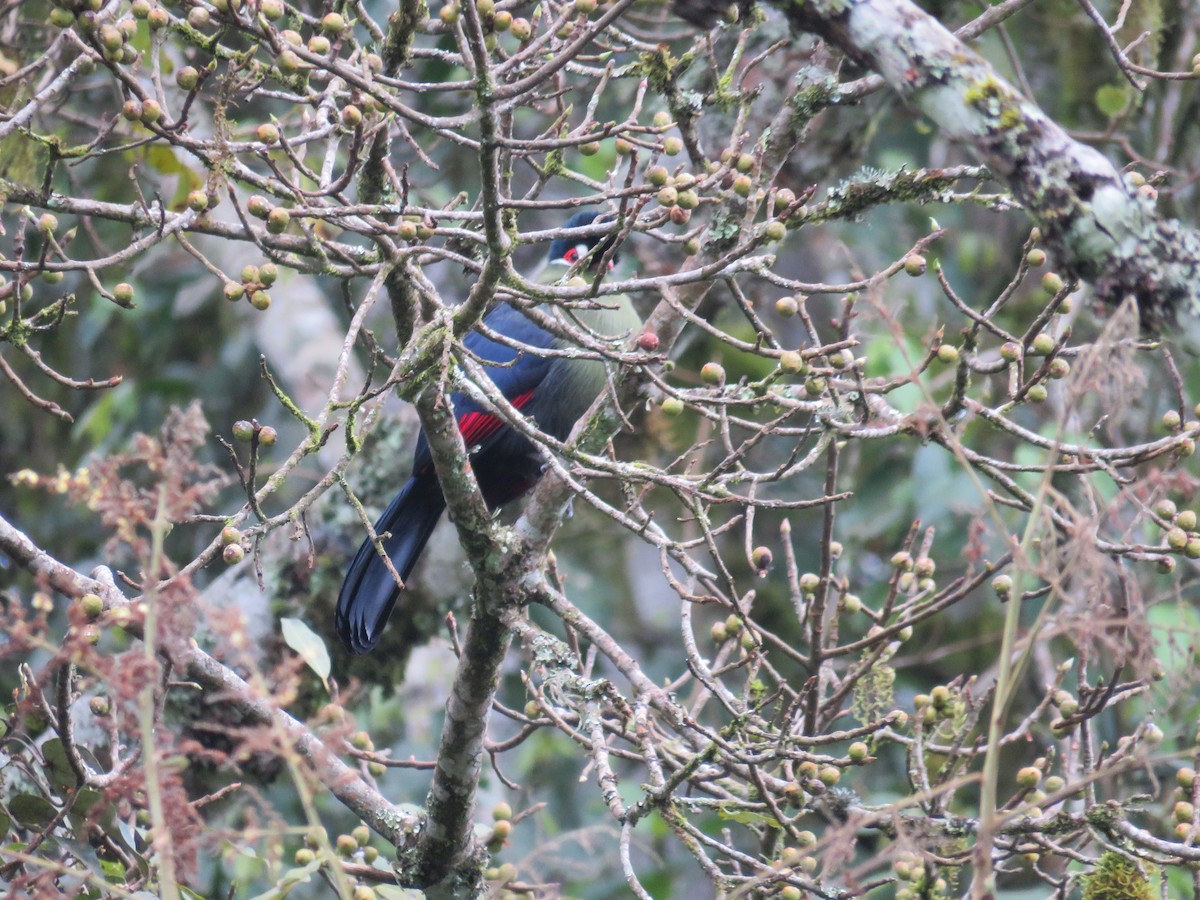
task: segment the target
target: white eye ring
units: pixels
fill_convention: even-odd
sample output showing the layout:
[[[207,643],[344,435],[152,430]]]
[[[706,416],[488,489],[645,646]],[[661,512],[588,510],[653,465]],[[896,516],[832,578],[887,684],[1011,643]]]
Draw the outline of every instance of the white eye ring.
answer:
[[[575,248],[577,260],[583,258],[588,254],[590,249],[586,243],[578,243]]]

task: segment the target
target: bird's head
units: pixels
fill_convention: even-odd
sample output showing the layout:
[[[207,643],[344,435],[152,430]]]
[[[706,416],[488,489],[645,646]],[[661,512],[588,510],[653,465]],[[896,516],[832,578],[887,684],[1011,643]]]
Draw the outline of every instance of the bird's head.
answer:
[[[566,237],[553,240],[548,255],[548,263],[562,263],[572,267],[581,260],[588,258],[586,268],[593,270],[600,266],[607,250],[614,240],[612,235],[595,235],[584,237]],[[565,224],[565,229],[576,229],[591,225],[600,215],[594,211],[581,211],[572,215]],[[616,262],[618,257],[614,252],[608,264],[610,269]]]

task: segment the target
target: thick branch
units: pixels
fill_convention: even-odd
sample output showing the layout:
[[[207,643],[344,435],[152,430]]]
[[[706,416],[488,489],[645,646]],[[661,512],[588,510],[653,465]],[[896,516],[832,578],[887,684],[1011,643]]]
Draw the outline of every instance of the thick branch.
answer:
[[[937,21],[907,0],[776,0],[794,27],[821,35],[862,64],[878,72],[905,101],[938,124],[950,136],[967,145],[1010,187],[1040,226],[1067,274],[1090,281],[1099,296],[1114,306],[1132,294],[1138,301],[1144,323],[1170,319],[1180,308],[1200,314],[1200,235],[1176,221],[1157,217],[1151,197],[1137,191],[1098,150],[1078,142]]]
[[[364,781],[312,732],[300,722],[255,693],[254,689],[235,673],[193,644],[172,659],[185,680],[197,683],[223,704],[234,706],[249,722],[273,728],[286,737],[311,767],[314,774],[340,801],[381,835],[398,847],[405,845],[420,826],[416,818],[402,812]],[[103,599],[106,610],[126,606],[129,602],[113,584],[84,576],[43,551],[26,535],[0,515],[0,549],[15,562],[38,578],[45,578],[51,587],[74,599],[93,592]],[[137,635],[137,626],[132,622],[127,629]]]

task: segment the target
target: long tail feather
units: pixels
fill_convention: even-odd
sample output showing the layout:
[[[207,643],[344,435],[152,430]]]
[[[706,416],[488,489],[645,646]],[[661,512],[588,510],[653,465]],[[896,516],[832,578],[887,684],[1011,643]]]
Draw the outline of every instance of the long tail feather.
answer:
[[[366,540],[359,549],[348,570],[339,595],[336,614],[336,629],[341,641],[355,654],[366,653],[376,645],[401,591],[370,540]],[[377,534],[390,533],[383,545],[401,579],[406,582],[445,508],[445,501],[436,477],[429,474],[411,478],[393,500],[374,527]]]

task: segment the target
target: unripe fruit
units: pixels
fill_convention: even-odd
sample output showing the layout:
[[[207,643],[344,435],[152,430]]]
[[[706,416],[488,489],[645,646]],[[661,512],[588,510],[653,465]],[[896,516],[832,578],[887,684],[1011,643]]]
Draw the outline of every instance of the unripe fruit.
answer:
[[[278,127],[272,123],[264,123],[256,128],[256,139],[260,142],[270,145],[277,143],[280,138],[280,133]]]
[[[688,239],[683,246],[684,251],[688,256],[693,256],[700,252],[701,246],[698,238],[693,237]]]
[[[323,17],[320,24],[322,31],[332,36],[340,36],[346,29],[346,23],[343,17],[337,13],[331,12]]]
[[[680,415],[684,412],[685,406],[684,402],[680,399],[676,397],[666,397],[661,404],[661,408],[664,414],[674,417]]]
[[[189,66],[184,66],[177,71],[176,76],[176,84],[181,88],[189,91],[197,87],[199,80],[199,72],[195,67]]]
[[[151,29],[157,31],[167,27],[170,22],[170,17],[166,10],[160,7],[154,7],[150,11],[147,17],[148,24]]]
[[[267,219],[267,230],[273,234],[281,234],[287,229],[290,222],[290,214],[284,207],[275,207],[269,213]]]
[[[857,595],[851,594],[845,594],[842,598],[841,602],[843,609],[852,614],[861,611],[862,607],[862,601]]]
[[[692,190],[684,190],[678,192],[676,201],[678,206],[683,209],[688,210],[696,208],[700,202],[698,194]]]
[[[361,124],[363,117],[361,110],[356,106],[352,105],[348,105],[341,110],[341,120],[342,124],[349,128],[354,128]]]
[[[677,156],[683,149],[683,142],[679,137],[667,137],[663,142],[663,153],[668,156]]]
[[[669,127],[674,123],[669,112],[660,110],[653,115],[652,124],[658,128],[665,128]]]
[[[259,436],[259,443],[263,446],[271,447],[277,442],[277,432],[272,426],[264,426],[260,429]]]
[[[255,290],[250,297],[250,303],[256,309],[260,311],[265,311],[271,304],[271,298],[268,292],[264,290]]]
[[[675,206],[678,201],[678,192],[674,187],[666,186],[660,189],[657,193],[656,198],[661,205],[669,208]]]
[[[442,7],[439,13],[439,17],[444,24],[448,25],[452,25],[458,22],[460,14],[460,10],[456,4],[448,3]]]
[[[511,835],[512,829],[512,822],[508,819],[504,819],[495,822],[493,826],[492,837],[488,843],[504,841]]]
[[[740,633],[744,626],[744,620],[739,616],[735,614],[730,614],[725,621],[724,624],[727,630],[732,636]]]
[[[599,153],[602,148],[600,142],[596,141],[592,141],[579,145],[579,152],[586,157],[592,157]]]
[[[201,29],[207,26],[210,20],[210,15],[207,9],[203,7],[196,6],[189,10],[187,17],[188,24],[197,29]]]
[[[251,422],[244,420],[237,420],[232,427],[232,433],[236,440],[249,441],[252,437],[254,433],[254,427]]]
[[[774,220],[766,224],[764,231],[765,235],[769,241],[776,242],[784,240],[787,235],[787,230],[786,226],[782,221]]]
[[[1046,259],[1046,255],[1044,251],[1039,248],[1034,248],[1029,251],[1026,256],[1026,261],[1029,266],[1034,267],[1039,267],[1045,263]]]
[[[244,284],[248,284],[259,283],[259,269],[256,265],[248,264],[243,267],[241,274],[241,279]]]
[[[345,834],[339,834],[336,839],[335,848],[337,853],[342,856],[349,856],[358,850],[358,844],[351,835]]]
[[[278,271],[277,267],[274,263],[268,262],[258,268],[258,281],[266,286],[270,286],[276,282],[278,275]]]
[[[1047,371],[1049,377],[1055,379],[1063,379],[1070,371],[1070,365],[1068,361],[1061,357],[1057,357],[1050,362]]]
[[[781,370],[787,374],[802,374],[806,372],[808,368],[801,353],[797,351],[785,351],[780,355],[779,362],[779,366]]]
[[[669,209],[669,217],[672,223],[680,226],[685,225],[690,221],[691,211],[677,205]]]
[[[111,704],[109,698],[102,696],[93,696],[89,701],[89,708],[93,715],[100,717],[108,716],[111,712]]]
[[[669,172],[664,166],[656,165],[646,170],[646,180],[652,185],[656,187],[661,187],[665,186],[670,178]]]
[[[1028,399],[1033,402],[1042,402],[1046,400],[1048,396],[1048,392],[1045,386],[1041,384],[1035,384],[1030,387],[1027,392]]]
[[[723,367],[719,363],[713,362],[708,362],[702,368],[700,374],[703,381],[707,384],[714,386],[722,385],[725,381],[726,377],[726,373]]]
[[[240,530],[233,526],[226,526],[220,533],[220,540],[223,545],[229,545],[241,542],[242,536]]]
[[[50,10],[49,17],[49,22],[52,26],[62,29],[70,28],[75,22],[75,17],[74,13],[66,9],[56,7]]]
[[[992,580],[992,587],[999,598],[1004,599],[1009,597],[1013,587],[1013,582],[1011,577],[1007,575],[1000,575]]]
[[[269,200],[261,195],[252,195],[247,202],[247,210],[253,216],[260,219],[266,219],[273,207]]]
[[[775,309],[778,314],[786,319],[795,316],[798,312],[799,308],[799,304],[793,296],[778,299],[775,304]]]
[[[1000,356],[1007,362],[1014,362],[1019,361],[1022,357],[1022,348],[1017,342],[1008,341],[1003,344],[1000,349]]]
[[[795,192],[787,188],[782,188],[776,191],[774,201],[777,214],[791,205],[796,200]]]
[[[1054,350],[1055,339],[1044,332],[1033,339],[1033,341],[1030,345],[1030,352],[1038,356],[1044,356]]]
[[[513,17],[511,13],[505,10],[496,12],[493,16],[492,24],[494,31],[502,33],[509,30],[513,21]]]
[[[131,99],[124,102],[122,109],[122,116],[129,121],[140,121],[142,110],[141,102],[135,99]]]
[[[710,637],[715,644],[719,645],[728,640],[729,636],[728,630],[724,622],[718,622],[713,624],[710,630]]]
[[[1183,438],[1175,446],[1174,451],[1176,456],[1182,458],[1189,457],[1195,453],[1195,443],[1193,439],[1189,438]]]
[[[305,847],[297,849],[294,855],[294,862],[299,866],[304,866],[310,864],[315,861],[316,856],[313,850]]]
[[[802,592],[809,594],[813,593],[820,587],[820,577],[814,573],[803,573],[798,580],[798,584]]]
[[[864,761],[869,754],[869,750],[868,745],[864,742],[858,741],[852,743],[848,749],[848,756],[853,762],[860,763]]]
[[[1022,767],[1016,774],[1016,782],[1019,787],[1029,789],[1037,786],[1041,779],[1042,775],[1041,770],[1035,767]]]
[[[1181,426],[1182,422],[1179,412],[1173,410],[1169,410],[1162,415],[1161,422],[1163,428],[1170,432],[1178,431]]]
[[[532,27],[528,19],[521,17],[517,17],[512,20],[511,26],[509,30],[514,37],[523,42],[529,40],[532,34]]]
[[[751,554],[751,562],[753,567],[760,576],[765,575],[772,565],[773,557],[771,550],[764,546],[760,546],[754,548]]]
[[[1178,514],[1175,520],[1175,525],[1187,531],[1195,531],[1197,524],[1197,515],[1195,511],[1191,510],[1181,510]]]
[[[222,557],[225,563],[229,565],[235,564],[242,561],[245,556],[245,552],[240,544],[231,544],[224,547]]]
[[[133,301],[135,294],[134,288],[128,283],[123,282],[116,285],[113,290],[114,297],[121,305],[129,305]]]
[[[38,231],[44,235],[49,235],[54,233],[58,226],[58,221],[57,217],[50,213],[44,213],[39,217],[37,225]]]
[[[142,104],[142,113],[140,119],[143,124],[150,125],[158,121],[162,116],[162,108],[154,99],[147,99]]]
[[[627,156],[631,154],[633,150],[633,145],[627,140],[623,138],[617,138],[614,144],[615,151],[618,156]]]
[[[307,44],[308,50],[317,55],[325,55],[329,53],[331,49],[331,43],[328,38],[323,35],[313,35],[309,40]]]
[[[1187,791],[1193,790],[1196,773],[1194,769],[1190,767],[1184,767],[1176,771],[1176,782],[1179,787]]]
[[[234,282],[227,282],[224,287],[223,294],[226,300],[233,302],[240,300],[244,295],[244,285]]]
[[[903,261],[903,268],[907,275],[914,277],[918,277],[925,274],[927,270],[927,261],[925,257],[916,253],[907,255]]]
[[[1177,822],[1191,822],[1195,813],[1195,809],[1192,803],[1185,801],[1179,801],[1174,805],[1173,812],[1173,816]]]
[[[753,185],[752,179],[746,175],[740,175],[733,181],[733,189],[735,193],[742,197],[748,197],[752,189]]]
[[[204,190],[196,190],[189,193],[186,200],[188,208],[194,211],[201,212],[207,209],[208,205],[208,197]]]
[[[94,619],[101,615],[104,607],[102,598],[98,595],[94,593],[88,593],[79,598],[79,603],[81,608],[85,615],[90,619]]]
[[[582,15],[589,15],[593,13],[597,7],[597,0],[575,0],[574,7],[576,13]]]
[[[947,344],[943,344],[938,348],[936,356],[939,362],[948,365],[956,363],[959,357],[959,352],[956,347]]]
[[[746,174],[752,172],[755,166],[755,159],[752,155],[743,153],[738,156],[735,166],[739,173]]]
[[[123,45],[125,41],[124,36],[119,29],[112,25],[106,24],[101,27],[98,36],[100,43],[106,50],[115,51],[120,49]]]
[[[803,386],[807,395],[814,396],[818,396],[824,393],[827,387],[827,382],[823,377],[817,376],[807,378]]]
[[[825,766],[820,769],[818,776],[819,780],[828,787],[831,787],[839,782],[841,777],[841,770],[833,766]]]
[[[296,53],[290,49],[285,49],[276,57],[276,65],[283,74],[294,74],[300,72],[304,67],[304,63]]]
[[[1048,272],[1043,275],[1041,282],[1042,290],[1047,294],[1052,296],[1058,293],[1063,288],[1064,284],[1063,279],[1056,273],[1052,272]]]

